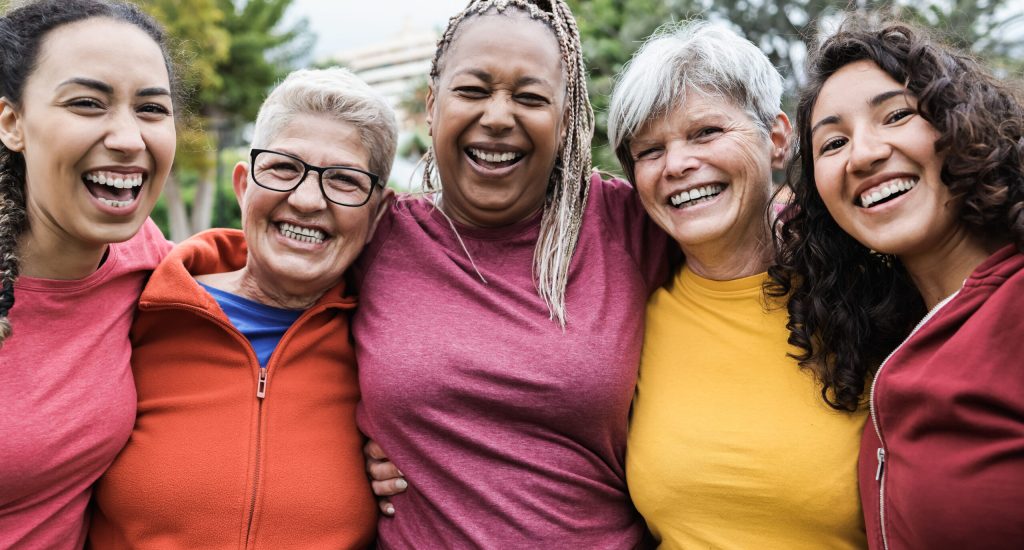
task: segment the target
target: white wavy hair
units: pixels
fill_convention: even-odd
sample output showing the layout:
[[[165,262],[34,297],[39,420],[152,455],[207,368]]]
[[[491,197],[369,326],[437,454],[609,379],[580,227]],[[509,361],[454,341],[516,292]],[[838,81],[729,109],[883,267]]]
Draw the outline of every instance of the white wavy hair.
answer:
[[[621,150],[628,154],[629,142],[645,123],[670,112],[685,102],[688,90],[724,97],[745,111],[767,138],[775,119],[782,111],[783,78],[767,57],[757,46],[724,26],[704,21],[690,21],[666,25],[657,30],[634,55],[620,74],[611,97],[608,120],[608,135],[611,147],[622,160]],[[623,166],[630,173],[632,167]]]
[[[382,184],[386,184],[393,164],[398,138],[398,127],[394,111],[383,97],[350,71],[341,67],[315,70],[303,69],[292,72],[271,92],[261,107],[255,125],[252,148],[264,148],[298,115],[316,115],[347,123],[358,129],[362,143],[369,153],[369,170],[380,177]]]

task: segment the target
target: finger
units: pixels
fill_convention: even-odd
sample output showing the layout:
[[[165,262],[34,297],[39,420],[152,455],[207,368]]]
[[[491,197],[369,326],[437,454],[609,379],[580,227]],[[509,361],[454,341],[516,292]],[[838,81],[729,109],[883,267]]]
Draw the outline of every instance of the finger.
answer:
[[[386,460],[387,456],[383,449],[373,440],[368,440],[364,447],[363,451],[365,456],[378,460]]]
[[[396,478],[383,481],[372,481],[371,484],[372,489],[375,495],[379,497],[390,497],[404,492],[408,487],[408,483],[402,478]]]
[[[378,505],[382,513],[383,514],[390,517],[394,515],[395,511],[394,507],[389,500],[385,499],[378,500]]]
[[[380,481],[384,481],[390,479],[403,477],[402,473],[399,470],[391,461],[374,461],[372,460],[367,462],[367,470],[373,480]]]

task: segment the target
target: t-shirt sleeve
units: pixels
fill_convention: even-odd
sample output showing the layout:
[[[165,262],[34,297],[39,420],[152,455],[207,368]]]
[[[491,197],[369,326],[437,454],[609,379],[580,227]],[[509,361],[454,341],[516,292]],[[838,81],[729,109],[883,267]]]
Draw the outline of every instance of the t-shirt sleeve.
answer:
[[[146,271],[152,271],[167,255],[173,246],[172,242],[166,239],[160,229],[151,218],[147,218],[137,234],[128,241],[119,246],[120,253],[124,254],[125,258],[134,269]]]
[[[597,201],[602,209],[601,215],[610,235],[614,235],[626,248],[627,252],[636,264],[645,281],[649,292],[661,285],[667,280],[670,270],[670,254],[675,244],[668,236],[646,213],[635,189],[629,182],[615,178],[604,180],[595,171],[591,181],[591,200]]]
[[[369,272],[376,257],[389,239],[400,209],[402,208],[401,201],[412,200],[406,195],[400,194],[393,200],[380,220],[371,240],[365,247],[351,267],[348,282],[352,285],[353,293],[358,293],[362,286],[362,282]]]

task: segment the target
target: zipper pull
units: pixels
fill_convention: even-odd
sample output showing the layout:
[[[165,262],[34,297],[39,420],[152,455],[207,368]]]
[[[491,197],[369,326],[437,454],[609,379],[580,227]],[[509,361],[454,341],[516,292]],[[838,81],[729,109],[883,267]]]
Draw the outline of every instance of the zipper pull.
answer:
[[[261,399],[265,397],[266,393],[267,385],[267,368],[261,365],[259,376],[257,389],[256,396]]]
[[[877,457],[878,465],[875,480],[880,481],[883,471],[885,459],[885,452],[884,448],[877,448]]]

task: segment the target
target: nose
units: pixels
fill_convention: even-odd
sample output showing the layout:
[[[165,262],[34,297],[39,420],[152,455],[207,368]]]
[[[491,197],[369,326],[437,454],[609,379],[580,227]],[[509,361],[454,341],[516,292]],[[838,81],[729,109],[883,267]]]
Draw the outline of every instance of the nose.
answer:
[[[665,176],[672,178],[677,178],[682,177],[700,167],[701,161],[699,157],[695,155],[693,150],[685,144],[679,141],[671,141],[666,145],[665,156]]]
[[[314,212],[326,208],[327,204],[320,187],[318,174],[314,171],[310,170],[305,175],[296,188],[291,191],[288,198],[289,204],[298,211],[303,212]]]
[[[146,148],[142,133],[140,122],[131,108],[125,108],[117,111],[112,117],[104,142],[105,146],[109,149],[120,153],[125,156],[132,156],[138,154]]]
[[[859,128],[849,138],[849,160],[847,164],[847,171],[853,173],[871,171],[891,156],[892,152],[892,146],[876,132],[869,128]]]
[[[513,127],[515,123],[512,103],[512,99],[500,94],[496,94],[487,100],[479,123],[496,135],[507,131]]]

